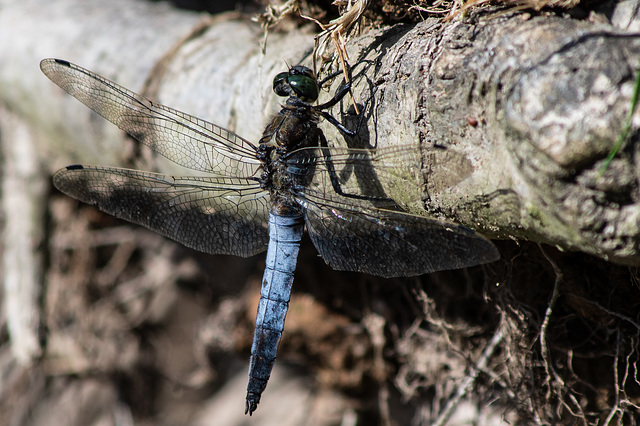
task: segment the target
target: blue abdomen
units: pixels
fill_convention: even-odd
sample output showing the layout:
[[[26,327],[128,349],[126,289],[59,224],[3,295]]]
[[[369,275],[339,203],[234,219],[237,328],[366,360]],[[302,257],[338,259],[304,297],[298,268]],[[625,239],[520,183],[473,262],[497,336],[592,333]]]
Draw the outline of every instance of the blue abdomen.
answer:
[[[269,218],[269,241],[266,260],[266,265],[261,288],[261,296],[258,307],[255,329],[251,352],[245,412],[250,414],[256,409],[269,378],[275,361],[284,325],[285,317],[287,312],[300,243],[304,228],[304,221],[302,216],[297,214],[288,216],[281,215],[271,212]]]

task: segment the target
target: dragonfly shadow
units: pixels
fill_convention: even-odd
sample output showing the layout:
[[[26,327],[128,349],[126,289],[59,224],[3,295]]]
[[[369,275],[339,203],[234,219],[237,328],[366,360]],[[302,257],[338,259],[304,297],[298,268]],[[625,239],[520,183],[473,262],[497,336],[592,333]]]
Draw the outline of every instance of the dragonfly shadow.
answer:
[[[370,201],[374,206],[383,200],[384,207],[388,207],[391,200],[387,194],[383,184],[378,175],[372,154],[377,147],[377,142],[372,143],[369,128],[375,128],[375,85],[367,75],[367,70],[373,65],[373,61],[362,60],[354,65],[354,69],[360,68],[358,72],[353,74],[354,86],[360,87],[363,80],[367,87],[359,92],[368,94],[367,98],[364,103],[357,103],[350,97],[345,97],[336,107],[340,118],[339,122],[347,129],[353,129],[351,135],[341,131],[334,125],[337,131],[328,131],[329,138],[322,138],[320,145],[322,155],[325,159],[333,190],[344,197]],[[346,147],[344,155],[338,160],[333,158],[333,153],[340,152],[337,147]],[[357,191],[346,189],[356,187]]]

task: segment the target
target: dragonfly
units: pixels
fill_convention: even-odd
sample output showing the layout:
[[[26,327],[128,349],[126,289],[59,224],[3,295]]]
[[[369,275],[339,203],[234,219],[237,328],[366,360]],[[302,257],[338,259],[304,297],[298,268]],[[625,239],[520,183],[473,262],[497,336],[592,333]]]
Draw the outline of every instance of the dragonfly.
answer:
[[[249,257],[267,250],[266,261],[251,351],[245,410],[250,415],[256,410],[273,368],[284,327],[301,239],[305,228],[318,252],[328,265],[336,270],[361,272],[383,277],[406,277],[488,263],[500,258],[497,249],[488,239],[463,226],[414,214],[403,208],[387,194],[385,187],[422,173],[424,159],[419,145],[370,149],[330,146],[318,124],[323,118],[347,136],[356,134],[327,112],[349,92],[352,78],[346,79],[331,99],[321,104],[317,102],[323,81],[319,82],[311,69],[298,64],[275,76],[272,87],[276,95],[286,98],[279,112],[268,123],[260,140],[255,144],[222,127],[152,101],[88,70],[61,59],[44,59],[39,66],[47,77],[78,100],[160,155],[195,172],[192,176],[176,176],[122,168],[88,165],[72,165],[55,172],[53,183],[62,192],[112,215],[146,227],[193,249],[208,253]]]

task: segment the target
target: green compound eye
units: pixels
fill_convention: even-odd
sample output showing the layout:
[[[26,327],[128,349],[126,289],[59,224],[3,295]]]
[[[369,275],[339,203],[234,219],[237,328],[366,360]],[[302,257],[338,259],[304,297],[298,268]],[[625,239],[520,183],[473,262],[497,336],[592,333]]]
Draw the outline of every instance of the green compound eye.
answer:
[[[289,96],[289,90],[288,86],[287,81],[289,74],[288,72],[283,72],[278,74],[274,77],[273,84],[273,89],[275,93],[279,96]]]
[[[318,88],[315,79],[305,74],[301,75],[293,75],[288,78],[288,82],[292,89],[302,101],[307,102],[311,102],[315,101],[318,97]]]
[[[312,102],[317,99],[319,93],[316,80],[312,71],[308,68],[301,66],[294,66],[287,72],[283,72],[276,75],[273,81],[273,91],[279,96],[293,96],[297,97],[304,102]]]

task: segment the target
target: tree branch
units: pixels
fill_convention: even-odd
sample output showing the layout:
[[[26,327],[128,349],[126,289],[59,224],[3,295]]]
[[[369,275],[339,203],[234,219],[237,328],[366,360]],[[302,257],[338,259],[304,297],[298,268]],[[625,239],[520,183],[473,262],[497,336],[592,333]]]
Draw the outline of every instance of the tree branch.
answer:
[[[446,24],[424,22],[412,28],[393,28],[384,33],[368,34],[358,42],[365,47],[360,57],[374,58],[379,62],[368,76],[376,85],[373,119],[368,120],[370,139],[379,145],[422,143],[425,158],[436,162],[425,162],[422,181],[418,183],[425,211],[480,229],[493,236],[521,238],[585,252],[622,263],[639,264],[640,214],[636,139],[640,113],[634,115],[631,143],[613,161],[603,176],[599,177],[600,166],[620,134],[630,107],[637,65],[640,58],[640,36],[613,27],[550,17],[536,17],[524,22],[517,14]],[[427,156],[433,143],[448,147],[439,154]]]
[[[356,66],[356,100],[363,103],[370,98],[366,127],[359,139],[371,146],[414,145],[422,152],[422,167],[401,185],[390,185],[389,194],[412,211],[466,224],[494,237],[526,239],[582,251],[627,264],[639,264],[640,215],[636,145],[630,142],[600,178],[598,168],[617,138],[630,105],[636,65],[640,56],[640,36],[610,26],[544,16],[525,20],[518,14],[468,17],[464,22],[442,23],[430,20],[417,24],[370,31],[349,43],[350,62]],[[203,22],[198,15],[168,10],[162,5],[140,3],[88,5],[81,20],[72,14],[74,2],[41,2],[33,0],[3,7],[1,24],[21,43],[0,45],[0,56],[7,65],[0,72],[1,99],[29,120],[43,133],[42,150],[49,171],[75,161],[113,165],[140,163],[119,132],[110,124],[93,118],[83,106],[61,93],[38,72],[37,61],[47,56],[64,57],[168,105],[224,126],[251,140],[257,140],[266,118],[277,109],[270,87],[270,77],[282,69],[282,60],[301,62],[310,51],[313,39],[298,32],[270,35],[266,56],[260,54],[261,31],[251,22],[225,18]],[[172,165],[156,164],[149,166],[177,173]],[[324,126],[329,140],[340,141],[329,126]],[[36,3],[41,9],[39,14],[27,13]],[[347,102],[333,109],[336,117]],[[639,126],[636,113],[632,131]]]

